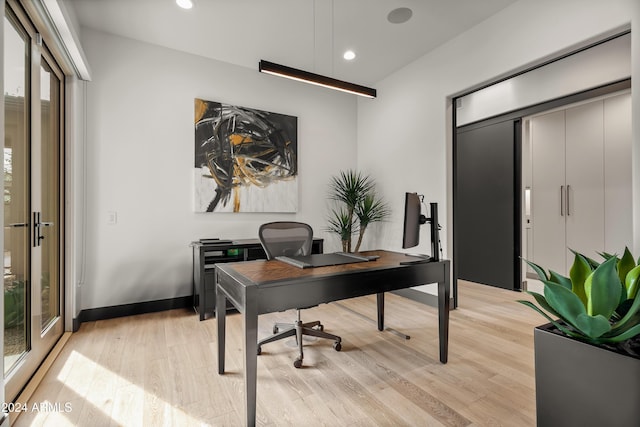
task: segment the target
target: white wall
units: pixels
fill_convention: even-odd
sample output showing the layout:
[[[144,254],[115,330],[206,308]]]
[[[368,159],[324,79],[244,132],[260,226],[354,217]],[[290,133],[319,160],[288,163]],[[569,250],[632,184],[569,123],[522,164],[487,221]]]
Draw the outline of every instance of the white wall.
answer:
[[[259,73],[255,70],[240,67],[82,28],[81,41],[92,71],[92,81],[86,84],[87,220],[85,281],[80,292],[82,309],[86,309],[191,295],[191,250],[188,243],[201,237],[256,238],[259,224],[270,220],[293,219],[311,223],[317,237],[325,237],[325,250],[339,250],[338,238],[326,233],[326,197],[329,180],[341,170],[356,167],[356,101],[354,96],[340,93]],[[241,214],[221,213],[197,214],[193,212],[194,98],[198,98],[298,116],[299,209],[297,214]],[[108,212],[117,212],[117,224],[107,224]]]
[[[632,24],[632,71],[633,87],[637,86],[640,79],[639,55],[640,11],[637,0],[564,0],[560,2],[552,0],[523,0],[505,9],[463,34],[400,70],[377,84],[378,97],[375,103],[358,101],[358,168],[377,171],[386,175],[381,187],[385,196],[394,200],[394,205],[400,207],[404,191],[415,191],[425,194],[426,201],[440,202],[440,221],[444,228],[443,232],[445,256],[449,256],[452,226],[451,199],[452,154],[451,113],[450,97],[464,92],[581,46]],[[391,224],[375,245],[398,250],[401,246],[401,208],[395,211]],[[634,159],[640,157],[640,114],[634,114]],[[429,252],[428,229],[424,227],[421,246],[415,248],[415,252]],[[640,111],[640,92],[633,90],[633,111]],[[636,252],[640,249],[637,223],[634,229]],[[636,201],[640,193],[637,173],[634,177]]]
[[[627,34],[597,45],[544,66],[474,92],[460,98],[456,113],[456,125],[460,126],[562,97],[629,78],[631,71],[631,34]]]

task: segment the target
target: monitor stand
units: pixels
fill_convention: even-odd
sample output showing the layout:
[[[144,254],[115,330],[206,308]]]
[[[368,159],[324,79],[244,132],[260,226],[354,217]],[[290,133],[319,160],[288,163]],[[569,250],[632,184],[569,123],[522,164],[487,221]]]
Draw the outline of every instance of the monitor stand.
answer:
[[[417,257],[421,259],[417,259],[406,261],[404,261],[400,262],[400,265],[408,265],[421,264],[428,263],[436,261],[431,256],[424,254],[413,254],[407,253],[406,256]]]

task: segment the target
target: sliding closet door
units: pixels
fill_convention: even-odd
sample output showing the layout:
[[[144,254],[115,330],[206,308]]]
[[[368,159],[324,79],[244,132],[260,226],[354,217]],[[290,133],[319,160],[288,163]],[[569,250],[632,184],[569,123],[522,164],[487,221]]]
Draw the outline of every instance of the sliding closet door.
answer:
[[[532,252],[529,259],[558,273],[567,275],[574,259],[572,249],[597,260],[601,259],[599,253],[605,252],[622,254],[624,247],[632,245],[631,166],[631,102],[630,93],[619,95],[532,117],[530,121],[530,136],[532,160]]]
[[[599,259],[598,253],[604,251],[604,172],[603,101],[601,100],[566,110],[566,182],[567,189],[566,200],[566,229],[567,273],[573,259],[570,249],[575,250],[595,259]]]
[[[454,261],[457,278],[508,289],[520,289],[520,120],[510,120],[504,122],[458,128],[454,145]]]
[[[565,111],[561,110],[536,117],[532,120],[530,125],[532,183],[531,202],[532,232],[533,248],[532,253],[527,255],[528,260],[543,266],[548,269],[564,274],[566,266],[566,241],[565,237],[566,197],[567,188],[565,182]]]
[[[632,165],[631,159],[632,145],[632,120],[631,93],[622,94],[604,100],[604,142],[605,146],[604,157],[604,179],[605,191],[604,198],[605,237],[604,252],[620,254],[625,246],[633,248]]]

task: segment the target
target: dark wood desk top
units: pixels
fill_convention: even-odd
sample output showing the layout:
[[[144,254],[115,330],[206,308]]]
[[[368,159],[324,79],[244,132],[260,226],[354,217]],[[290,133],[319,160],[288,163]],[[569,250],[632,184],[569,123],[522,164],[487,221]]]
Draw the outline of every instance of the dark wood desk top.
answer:
[[[228,273],[232,273],[230,269],[239,274],[249,281],[256,285],[262,285],[290,280],[319,278],[327,275],[332,276],[367,270],[391,269],[404,267],[400,262],[416,260],[421,258],[406,255],[402,253],[380,250],[362,252],[363,255],[376,255],[380,257],[376,260],[356,263],[302,269],[278,260],[230,263],[217,266]],[[245,281],[244,285],[250,285]]]

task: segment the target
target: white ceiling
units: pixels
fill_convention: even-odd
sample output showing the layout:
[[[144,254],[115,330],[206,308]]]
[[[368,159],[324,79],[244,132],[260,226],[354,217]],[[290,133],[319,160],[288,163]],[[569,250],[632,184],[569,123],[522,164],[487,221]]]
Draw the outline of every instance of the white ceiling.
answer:
[[[81,26],[90,28],[230,63],[257,69],[259,60],[262,59],[364,85],[371,85],[513,3],[516,0],[195,0],[195,8],[185,11],[176,6],[174,0],[67,0],[67,6],[72,6]],[[409,7],[413,12],[411,19],[403,24],[393,24],[387,21],[388,12],[398,7]],[[347,49],[355,50],[357,58],[350,62],[343,59],[342,54]]]

